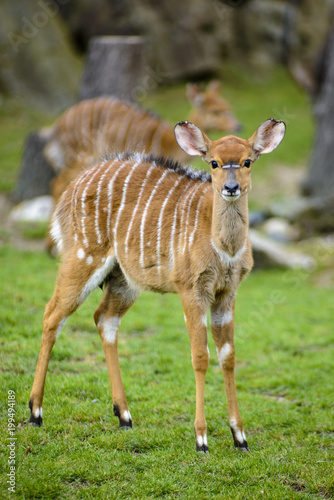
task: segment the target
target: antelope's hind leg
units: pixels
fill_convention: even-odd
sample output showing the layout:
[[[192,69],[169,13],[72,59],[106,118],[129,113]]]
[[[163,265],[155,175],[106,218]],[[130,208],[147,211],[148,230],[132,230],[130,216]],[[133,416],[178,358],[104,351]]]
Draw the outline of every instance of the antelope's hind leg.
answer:
[[[103,297],[97,309],[94,314],[94,319],[100,335],[106,359],[111,388],[112,393],[114,414],[119,418],[120,427],[125,428],[132,428],[132,421],[127,402],[120,371],[118,352],[118,329],[122,318],[135,301],[139,293],[131,289],[118,265],[117,264],[109,276],[106,283]]]
[[[80,305],[84,301],[83,291],[85,283],[89,280],[89,272],[87,275],[87,266],[83,269],[79,266],[75,267],[71,259],[65,263],[63,263],[59,271],[53,296],[46,306],[43,321],[43,329],[41,346],[36,369],[34,381],[30,396],[29,407],[31,411],[30,419],[30,423],[38,427],[42,425],[42,405],[46,375],[51,354],[53,347],[63,328],[67,319]]]

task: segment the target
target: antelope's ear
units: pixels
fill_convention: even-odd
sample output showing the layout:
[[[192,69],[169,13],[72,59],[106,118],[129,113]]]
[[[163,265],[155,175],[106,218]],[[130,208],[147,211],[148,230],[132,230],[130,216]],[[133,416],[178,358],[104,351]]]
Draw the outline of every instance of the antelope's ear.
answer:
[[[182,149],[188,154],[194,156],[198,156],[205,157],[209,149],[210,143],[210,139],[195,125],[190,122],[186,121],[177,123],[174,129],[175,137],[177,142]]]
[[[249,142],[257,156],[264,154],[269,153],[276,149],[283,139],[285,134],[286,127],[285,123],[281,120],[277,120],[270,118],[263,122],[249,140]]]
[[[206,90],[208,91],[212,91],[218,93],[216,94],[220,94],[221,90],[221,84],[219,80],[213,79],[215,80],[211,80],[207,85]]]
[[[194,83],[188,83],[186,87],[186,95],[190,103],[194,105],[195,106],[201,106],[203,102],[204,98],[204,95],[201,88],[198,84]]]

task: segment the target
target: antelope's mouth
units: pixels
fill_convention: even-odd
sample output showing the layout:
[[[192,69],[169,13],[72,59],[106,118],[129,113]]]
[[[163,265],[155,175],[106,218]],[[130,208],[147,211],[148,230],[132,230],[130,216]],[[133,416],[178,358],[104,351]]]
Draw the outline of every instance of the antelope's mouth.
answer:
[[[222,196],[224,200],[229,202],[234,201],[235,201],[240,197],[241,193],[241,189],[238,189],[233,192],[231,192],[225,189],[223,189],[222,192]]]

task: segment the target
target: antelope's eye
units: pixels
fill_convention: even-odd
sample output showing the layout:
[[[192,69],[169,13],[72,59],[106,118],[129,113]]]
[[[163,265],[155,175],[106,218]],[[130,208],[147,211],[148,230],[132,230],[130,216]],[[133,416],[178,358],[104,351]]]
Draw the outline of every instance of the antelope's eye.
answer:
[[[244,167],[249,168],[251,165],[251,160],[247,159],[244,163]]]
[[[212,161],[211,164],[211,165],[213,169],[218,168],[219,165],[218,164],[216,161]]]

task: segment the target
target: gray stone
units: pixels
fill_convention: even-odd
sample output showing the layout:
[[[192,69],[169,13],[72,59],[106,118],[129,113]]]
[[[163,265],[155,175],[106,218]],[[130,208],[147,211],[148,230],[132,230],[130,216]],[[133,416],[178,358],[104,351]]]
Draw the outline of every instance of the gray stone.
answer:
[[[299,268],[307,270],[313,269],[315,264],[314,260],[309,256],[296,251],[289,246],[281,244],[260,233],[258,230],[250,229],[250,237],[255,264],[255,268],[279,267],[286,268]]]
[[[40,196],[33,199],[24,201],[16,205],[11,211],[9,215],[10,220],[14,222],[44,223],[48,223],[52,212],[53,206],[53,199],[49,194],[44,196]]]
[[[268,219],[262,224],[261,229],[264,233],[273,239],[283,243],[287,243],[298,240],[300,232],[298,228],[289,223],[286,219],[279,217],[273,217]]]

